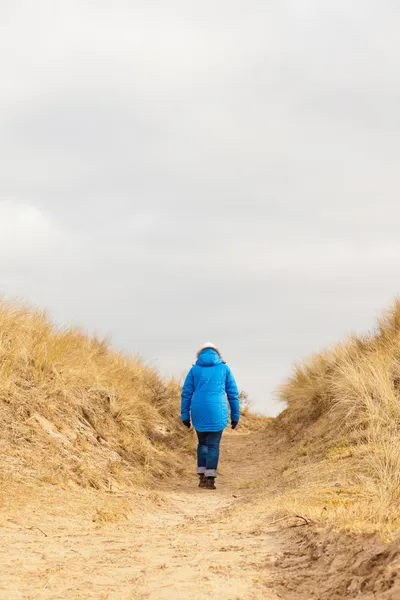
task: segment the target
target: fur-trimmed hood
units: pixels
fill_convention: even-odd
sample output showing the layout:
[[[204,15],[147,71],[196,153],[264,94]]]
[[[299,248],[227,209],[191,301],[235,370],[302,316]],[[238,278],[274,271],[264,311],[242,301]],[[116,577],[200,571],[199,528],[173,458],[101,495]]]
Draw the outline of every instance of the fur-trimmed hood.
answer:
[[[201,354],[207,350],[211,350],[215,352],[219,357],[220,358],[222,363],[226,364],[226,362],[223,358],[221,353],[217,346],[210,342],[210,343],[203,344],[203,345],[199,350],[197,353],[196,358],[198,360]]]

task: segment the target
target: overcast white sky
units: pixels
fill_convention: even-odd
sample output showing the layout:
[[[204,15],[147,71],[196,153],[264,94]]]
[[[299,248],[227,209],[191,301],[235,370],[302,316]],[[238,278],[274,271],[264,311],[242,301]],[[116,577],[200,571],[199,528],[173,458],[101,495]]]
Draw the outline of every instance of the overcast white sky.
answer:
[[[198,346],[211,339],[221,347],[241,388],[248,391],[258,409],[274,415],[279,408],[273,390],[291,371],[292,362],[351,333],[370,329],[375,318],[399,291],[400,259],[400,4],[395,0],[205,0],[196,3],[185,0],[0,0],[0,292],[7,297],[17,296],[49,311],[60,324],[80,324],[87,330],[110,335],[115,346],[129,353],[139,352],[164,373],[182,374],[189,368]]]

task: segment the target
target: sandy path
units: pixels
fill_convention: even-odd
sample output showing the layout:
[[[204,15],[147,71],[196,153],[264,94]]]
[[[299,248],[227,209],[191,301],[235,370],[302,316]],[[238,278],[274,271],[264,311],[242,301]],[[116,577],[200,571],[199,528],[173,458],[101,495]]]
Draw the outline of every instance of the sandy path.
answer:
[[[261,439],[255,435],[235,433],[226,435],[223,441],[220,476],[217,491],[198,489],[196,478],[185,478],[171,490],[164,491],[168,501],[164,506],[123,524],[109,525],[95,529],[70,520],[61,524],[53,516],[40,521],[42,530],[26,529],[10,521],[1,530],[0,563],[0,598],[9,600],[42,598],[83,600],[88,599],[120,600],[141,598],[150,600],[179,599],[201,600],[206,599],[276,599],[268,567],[279,552],[279,545],[273,533],[268,533],[267,519],[259,508],[253,511],[248,499],[265,473],[265,455],[256,448]]]

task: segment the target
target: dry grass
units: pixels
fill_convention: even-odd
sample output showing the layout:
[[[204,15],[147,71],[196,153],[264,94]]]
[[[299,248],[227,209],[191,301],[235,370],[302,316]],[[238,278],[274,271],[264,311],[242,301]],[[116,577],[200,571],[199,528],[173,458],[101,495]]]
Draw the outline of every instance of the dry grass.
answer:
[[[283,506],[321,520],[335,523],[347,528],[360,531],[379,531],[385,535],[400,528],[400,405],[399,400],[400,378],[400,299],[379,321],[376,331],[362,338],[350,338],[347,343],[324,351],[296,368],[293,377],[280,388],[280,398],[287,403],[288,409],[277,419],[277,429],[284,433],[285,443],[290,442],[286,463],[283,469],[280,501]]]
[[[157,482],[183,472],[189,454],[195,455],[194,431],[189,432],[180,422],[180,403],[181,383],[174,380],[162,380],[155,370],[145,365],[139,357],[130,358],[112,350],[107,342],[86,335],[80,330],[61,330],[56,328],[44,313],[32,311],[20,305],[0,302],[0,454],[0,504],[7,501],[8,496],[17,497],[21,507],[27,497],[36,496],[35,486],[67,490],[71,493],[83,488],[90,495],[90,491],[107,493],[103,500],[96,498],[101,507],[95,517],[96,522],[110,521],[127,512],[118,500],[109,502],[109,493],[117,493],[145,487],[148,498]],[[265,419],[255,416],[245,409],[241,426],[244,431],[253,431],[265,427]]]
[[[241,409],[241,414],[240,423],[238,431],[243,432],[250,433],[261,432],[266,430],[268,426],[272,424],[274,418],[267,417],[263,415],[258,414],[254,412],[249,408]]]
[[[148,367],[138,358],[128,358],[110,349],[108,343],[85,335],[79,330],[57,330],[43,313],[30,311],[24,307],[0,303],[0,450],[2,457],[0,465],[0,479],[3,494],[10,482],[38,483],[69,488],[78,486],[100,490],[115,490],[132,485],[139,486],[180,471],[187,450],[192,449],[192,440],[179,421],[180,386],[175,381],[163,381],[154,370]]]

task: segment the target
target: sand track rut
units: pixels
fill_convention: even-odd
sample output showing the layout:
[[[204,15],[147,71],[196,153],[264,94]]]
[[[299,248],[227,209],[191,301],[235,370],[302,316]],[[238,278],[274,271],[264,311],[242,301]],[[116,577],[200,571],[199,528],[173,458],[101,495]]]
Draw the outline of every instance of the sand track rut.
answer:
[[[173,482],[173,487],[162,492],[167,502],[127,521],[95,528],[70,519],[57,520],[53,510],[46,516],[40,516],[40,528],[9,519],[4,522],[0,552],[0,597],[8,600],[19,599],[96,599],[121,600],[139,598],[154,600],[167,598],[199,600],[206,599],[277,598],[269,582],[268,565],[279,550],[279,544],[274,535],[269,534],[265,518],[260,511],[252,512],[252,504],[242,500],[250,495],[249,487],[257,488],[257,480],[264,471],[264,458],[256,452],[259,439],[256,435],[235,433],[224,435],[218,491],[198,490],[196,478],[187,476]]]
[[[143,510],[138,510],[140,493],[129,493],[122,501],[137,503],[133,516],[105,525],[89,517],[99,514],[94,503],[105,500],[94,493],[77,495],[54,488],[51,504],[39,489],[24,506],[3,506],[0,512],[0,598],[6,600],[30,599],[87,600],[175,599],[180,600],[338,600],[363,597],[367,600],[398,600],[400,596],[399,558],[400,540],[396,539],[388,546],[376,537],[334,532],[315,523],[291,529],[291,524],[300,525],[297,519],[268,514],[265,509],[267,496],[276,489],[279,458],[273,436],[266,434],[227,433],[223,441],[221,472],[216,491],[199,489],[193,471],[193,461],[189,461],[186,474],[171,483],[150,503],[142,492]]]

